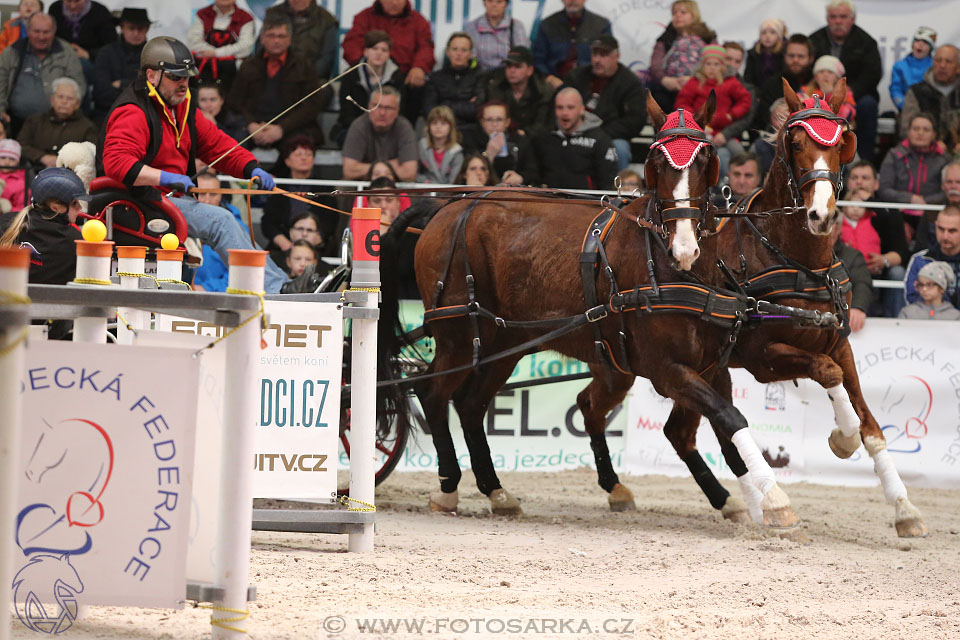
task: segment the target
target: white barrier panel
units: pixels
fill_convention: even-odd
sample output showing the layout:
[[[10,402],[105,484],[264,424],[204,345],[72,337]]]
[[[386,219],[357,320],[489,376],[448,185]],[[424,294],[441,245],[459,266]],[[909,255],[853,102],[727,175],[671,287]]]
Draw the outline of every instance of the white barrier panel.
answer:
[[[20,486],[20,507],[15,541],[18,561],[13,593],[21,621],[32,630],[58,633],[73,624],[78,606],[90,604],[180,608],[185,591],[185,561],[194,452],[193,444],[199,363],[188,350],[54,342],[31,343],[24,379],[23,481]],[[54,603],[60,606],[45,611],[41,603]]]
[[[881,427],[896,466],[906,484],[925,487],[960,488],[960,345],[956,342],[957,323],[939,321],[901,321],[870,318],[865,329],[850,338],[866,401]],[[827,438],[834,425],[833,413],[824,389],[808,380],[799,380],[797,388],[790,382],[759,384],[744,370],[732,370],[734,402],[747,419],[759,446],[781,482],[807,481],[853,486],[877,485],[871,460],[862,447],[849,461],[836,458],[827,446]],[[630,396],[624,471],[637,474],[690,475],[661,432],[673,403],[658,396],[646,380],[638,379]],[[709,424],[702,420],[696,444],[708,466],[720,477],[734,478],[726,464]]]

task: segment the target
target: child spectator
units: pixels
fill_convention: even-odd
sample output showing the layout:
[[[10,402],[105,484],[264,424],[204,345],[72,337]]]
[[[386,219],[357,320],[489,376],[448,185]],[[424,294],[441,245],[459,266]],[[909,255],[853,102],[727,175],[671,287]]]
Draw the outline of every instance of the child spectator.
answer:
[[[201,80],[196,92],[197,107],[206,118],[214,123],[218,128],[238,142],[247,136],[242,117],[224,108],[225,99],[224,98],[223,86],[218,80]]]
[[[0,197],[8,201],[13,211],[20,211],[26,204],[26,170],[20,166],[21,154],[21,145],[14,139],[2,139],[0,143],[0,179],[4,184]]]
[[[443,184],[452,184],[459,172],[463,162],[463,151],[459,141],[460,137],[452,110],[448,107],[442,105],[433,108],[427,116],[427,125],[424,137],[419,142],[420,167],[417,182]]]
[[[194,289],[215,292],[225,292],[228,285],[229,272],[227,267],[209,244],[203,244],[203,263],[195,272],[193,283]],[[231,212],[235,219],[245,232],[249,233],[248,228],[243,220],[239,210],[228,201],[228,196],[212,193],[198,193],[196,197],[199,202],[224,208]],[[198,175],[196,180],[197,186],[201,189],[215,189],[220,187],[220,181],[211,169]]]
[[[20,39],[25,38],[27,34],[27,22],[33,14],[43,11],[44,6],[42,0],[21,0],[18,6],[18,12],[17,16],[7,21],[0,32],[0,52],[4,49]]]
[[[950,266],[942,262],[933,261],[927,264],[919,271],[915,286],[921,300],[905,306],[899,314],[899,318],[914,319],[960,320],[960,311],[949,302],[944,300],[944,292],[954,287],[954,272]]]
[[[913,38],[911,53],[893,65],[892,74],[889,88],[890,96],[898,110],[902,109],[907,91],[912,86],[923,81],[925,72],[932,66],[932,56],[936,41],[937,35],[936,31],[928,27],[921,26],[916,31]]]
[[[822,100],[829,101],[832,97],[839,80],[845,76],[845,68],[839,59],[833,56],[827,55],[819,57],[813,67],[814,78],[809,84],[802,87],[800,93],[801,99],[805,99],[818,95]],[[838,115],[846,119],[853,126],[856,113],[856,103],[851,90],[848,86],[844,100],[839,110]]]
[[[756,155],[760,165],[759,169],[762,175],[766,175],[772,164],[776,151],[776,140],[781,128],[789,115],[789,109],[784,98],[779,98],[770,106],[769,125],[760,135],[751,147],[750,151]]]
[[[316,267],[318,262],[315,250],[312,244],[306,240],[298,240],[293,242],[290,249],[287,253],[285,262],[287,269],[287,273],[293,278],[299,276],[305,271],[308,266]]]
[[[480,154],[472,154],[466,158],[461,171],[456,178],[456,184],[471,186],[492,186],[498,184],[498,178],[488,159]]]
[[[643,191],[643,181],[640,175],[632,169],[627,168],[619,172],[617,176],[620,180],[620,192],[626,196],[630,196],[636,190]],[[614,186],[616,187],[616,182]]]
[[[372,183],[379,178],[389,178],[394,185],[400,181],[392,165],[385,161],[377,161],[372,163],[368,172],[364,179],[369,182],[372,189]],[[355,198],[354,207],[363,208],[373,206],[368,203],[368,197],[360,195]],[[411,206],[411,200],[409,196],[402,194],[399,197],[399,205],[401,210],[405,210]]]
[[[252,54],[255,41],[255,25],[253,15],[236,6],[235,0],[215,0],[214,3],[197,11],[196,18],[187,33],[187,44],[195,56],[201,80],[220,80],[225,92],[229,91],[239,65],[238,61]]]
[[[784,64],[784,54],[787,41],[787,28],[783,20],[772,18],[763,21],[760,26],[758,39],[747,54],[746,68],[744,72],[744,81],[758,88],[763,87],[769,78],[782,75]]]
[[[286,264],[287,253],[294,244],[302,240],[307,242],[318,252],[325,239],[321,235],[319,220],[317,216],[310,211],[303,211],[294,217],[287,232],[289,243],[287,250],[281,249],[277,246],[270,250],[270,257],[278,265]]]
[[[671,22],[658,39],[651,57],[648,78],[651,93],[664,111],[669,112],[674,109],[674,101],[695,70],[704,46],[716,41],[716,34],[702,20],[698,5],[695,0],[675,0],[671,6]]]
[[[857,205],[849,205],[842,208],[842,228],[841,237],[844,243],[860,251],[866,259],[869,254],[881,254],[881,240],[870,220],[876,215],[871,209]],[[847,196],[852,201],[867,201],[871,194],[865,190],[858,190]]]

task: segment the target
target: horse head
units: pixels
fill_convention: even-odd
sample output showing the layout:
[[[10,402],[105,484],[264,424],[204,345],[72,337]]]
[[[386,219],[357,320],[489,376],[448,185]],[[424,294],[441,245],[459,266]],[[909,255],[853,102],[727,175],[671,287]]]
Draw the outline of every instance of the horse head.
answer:
[[[842,184],[840,176],[841,166],[851,162],[856,151],[856,138],[845,119],[837,115],[847,93],[846,80],[841,79],[829,100],[825,102],[817,95],[802,102],[784,78],[784,96],[791,114],[781,129],[778,140],[778,154],[786,166],[790,193],[798,208],[802,200],[809,232],[816,235],[829,235],[839,215],[836,203]]]
[[[709,199],[708,189],[717,183],[719,175],[719,159],[703,128],[712,118],[716,105],[716,97],[712,90],[707,100],[695,115],[681,109],[665,115],[655,100],[648,93],[647,110],[657,134],[645,164],[645,178],[647,186],[655,194],[658,212],[667,235],[668,246],[680,269],[688,271],[699,256],[698,232],[708,215]]]

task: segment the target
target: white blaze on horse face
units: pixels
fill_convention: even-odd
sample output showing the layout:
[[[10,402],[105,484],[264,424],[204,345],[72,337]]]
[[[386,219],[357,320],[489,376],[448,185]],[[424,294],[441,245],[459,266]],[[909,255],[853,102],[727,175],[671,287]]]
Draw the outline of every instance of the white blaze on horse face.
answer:
[[[826,235],[832,233],[832,224],[836,215],[836,203],[832,183],[826,180],[819,180],[814,183],[814,189],[812,201],[808,208],[808,225],[810,232],[816,235]],[[829,165],[822,155],[814,163],[813,170],[824,170],[829,171]]]
[[[694,230],[693,221],[689,219],[682,219],[677,221],[674,236],[671,245],[671,251],[680,269],[689,271],[700,252]],[[690,207],[689,178],[689,167],[682,171],[681,178],[674,188],[673,195],[675,207]]]

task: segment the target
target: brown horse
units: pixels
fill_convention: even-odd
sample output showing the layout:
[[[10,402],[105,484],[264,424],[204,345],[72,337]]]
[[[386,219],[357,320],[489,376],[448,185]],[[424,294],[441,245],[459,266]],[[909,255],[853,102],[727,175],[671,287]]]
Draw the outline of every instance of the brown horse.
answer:
[[[416,273],[430,331],[435,339],[435,356],[425,377],[414,382],[439,457],[440,491],[431,495],[430,508],[441,512],[457,509],[457,488],[461,475],[449,429],[448,411],[451,398],[460,417],[478,487],[490,500],[495,514],[520,514],[520,503],[499,485],[481,421],[487,407],[522,355],[538,350],[553,350],[600,367],[593,326],[585,325],[558,337],[544,323],[582,316],[586,310],[580,280],[580,256],[585,233],[598,210],[595,206],[544,204],[531,197],[531,203],[462,200],[441,208],[423,231],[416,248]],[[601,366],[598,379],[579,397],[594,448],[603,444],[604,422],[592,420],[622,401],[634,374],[649,378],[658,392],[707,417],[744,458],[759,491],[765,520],[773,526],[792,526],[797,519],[751,437],[742,414],[698,373],[711,365],[729,341],[733,315],[713,311],[734,300],[722,296],[697,309],[675,302],[694,287],[685,283],[676,268],[679,233],[692,228],[688,215],[696,203],[706,209],[708,188],[716,181],[717,161],[712,146],[695,144],[696,152],[682,169],[660,146],[652,150],[647,166],[648,187],[654,191],[632,202],[609,229],[604,247],[617,282],[610,282],[604,269],[594,281],[600,301],[627,287],[637,287],[633,306],[616,309],[635,313],[613,313],[608,305],[590,321],[598,323],[605,343],[622,345],[622,357],[612,363],[620,372]],[[673,203],[676,213],[668,243],[675,256],[650,248],[648,233],[629,220],[657,207],[657,202]],[[611,502],[633,502],[611,468],[599,470],[611,478]],[[672,113],[673,126],[661,133],[671,139],[690,136]],[[647,110],[659,130],[667,119],[651,99]],[[395,223],[382,241],[387,247],[406,226]],[[712,100],[694,118],[700,130],[713,108]],[[494,361],[484,359],[487,354],[511,354]],[[664,285],[655,287],[651,275]]]

